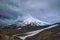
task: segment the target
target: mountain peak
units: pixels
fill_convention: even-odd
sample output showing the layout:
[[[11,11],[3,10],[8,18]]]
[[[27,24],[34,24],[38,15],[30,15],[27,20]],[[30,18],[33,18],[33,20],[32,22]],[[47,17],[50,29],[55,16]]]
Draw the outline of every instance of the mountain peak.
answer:
[[[23,17],[25,18],[21,21],[18,21],[17,24],[17,26],[25,26],[30,24],[32,26],[36,25],[37,26],[41,25],[40,26],[44,25],[48,25],[49,23],[42,21],[38,19],[34,18],[31,16],[27,17]]]
[[[32,17],[27,17],[29,18],[25,18],[24,21],[27,25],[28,22],[29,25],[32,21],[32,24],[34,22],[38,22],[40,21]]]

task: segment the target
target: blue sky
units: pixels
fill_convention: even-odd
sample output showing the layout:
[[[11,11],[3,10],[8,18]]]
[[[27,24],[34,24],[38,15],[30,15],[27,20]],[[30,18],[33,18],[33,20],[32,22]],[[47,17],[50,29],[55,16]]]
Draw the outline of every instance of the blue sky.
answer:
[[[7,24],[13,22],[11,21],[16,22],[12,20],[16,20],[18,17],[19,15],[20,17],[20,19],[27,15],[28,17],[28,15],[32,15],[32,16],[37,18],[37,19],[51,23],[53,23],[60,22],[60,0],[8,0],[10,1],[6,0],[0,0],[0,24],[5,24],[3,23]]]

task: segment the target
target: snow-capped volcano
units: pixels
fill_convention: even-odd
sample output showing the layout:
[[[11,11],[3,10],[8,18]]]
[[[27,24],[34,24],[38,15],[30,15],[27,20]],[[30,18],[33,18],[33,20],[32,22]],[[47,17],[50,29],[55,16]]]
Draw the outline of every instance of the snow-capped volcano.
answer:
[[[30,18],[25,18],[25,20],[23,22],[26,24],[31,24],[40,25],[44,25],[49,24],[49,23],[42,21],[32,17],[28,17]]]
[[[37,26],[42,25],[40,26],[44,25],[48,25],[49,23],[39,20],[30,16],[28,17],[24,17],[22,21],[18,21],[17,24],[17,26],[25,26],[29,24],[32,25],[36,25]]]

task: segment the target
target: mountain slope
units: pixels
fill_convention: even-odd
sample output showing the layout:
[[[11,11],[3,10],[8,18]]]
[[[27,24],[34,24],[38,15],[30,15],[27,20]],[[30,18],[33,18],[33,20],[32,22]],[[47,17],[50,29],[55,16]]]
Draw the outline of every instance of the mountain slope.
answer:
[[[48,25],[49,23],[39,20],[30,16],[31,17],[25,17],[22,21],[18,20],[16,23],[16,26],[25,26],[30,24],[32,26],[39,26],[40,24],[40,26],[44,25]]]

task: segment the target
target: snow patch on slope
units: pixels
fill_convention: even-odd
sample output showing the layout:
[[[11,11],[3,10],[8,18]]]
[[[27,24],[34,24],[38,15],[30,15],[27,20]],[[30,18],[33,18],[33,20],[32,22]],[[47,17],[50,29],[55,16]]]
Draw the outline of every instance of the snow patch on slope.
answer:
[[[22,34],[13,35],[15,36],[23,40],[24,40],[28,37],[34,36],[35,35],[45,30],[50,29],[59,25],[57,24],[55,25],[54,25],[41,29],[34,31],[23,33],[24,36],[17,36]],[[24,35],[25,34],[27,35]]]

